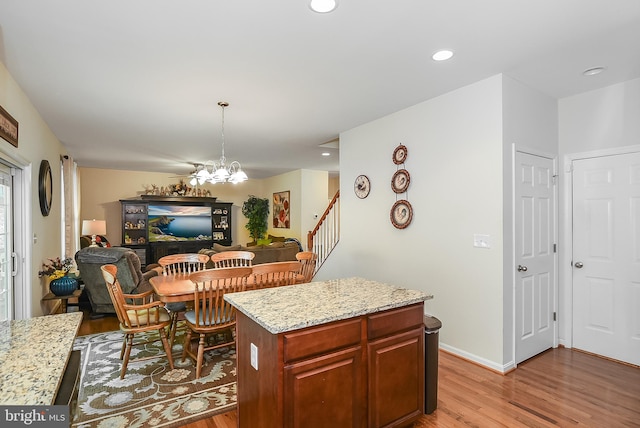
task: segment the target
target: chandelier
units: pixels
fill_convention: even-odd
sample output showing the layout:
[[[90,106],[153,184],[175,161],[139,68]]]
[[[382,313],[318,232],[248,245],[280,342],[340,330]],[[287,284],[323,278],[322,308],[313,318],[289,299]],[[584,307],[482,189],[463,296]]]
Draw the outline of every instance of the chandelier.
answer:
[[[221,158],[217,161],[208,161],[203,164],[197,164],[196,168],[189,183],[193,186],[197,184],[201,185],[206,182],[213,183],[222,183],[226,182],[235,183],[245,182],[248,178],[246,174],[242,169],[239,161],[233,161],[227,165],[227,161],[225,157],[224,115],[225,108],[230,104],[222,101],[218,103],[222,110],[222,129],[221,152]]]

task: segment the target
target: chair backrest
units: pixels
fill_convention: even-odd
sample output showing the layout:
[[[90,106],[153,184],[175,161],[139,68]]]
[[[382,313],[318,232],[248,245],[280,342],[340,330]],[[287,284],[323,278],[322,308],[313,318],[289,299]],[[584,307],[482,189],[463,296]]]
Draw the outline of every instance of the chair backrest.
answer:
[[[208,269],[197,272],[190,275],[190,279],[195,284],[194,298],[195,324],[197,328],[208,327],[221,328],[235,323],[235,308],[229,303],[224,300],[224,294],[242,291],[246,290],[247,279],[252,273],[251,267],[233,267],[229,268]]]
[[[252,266],[252,261],[255,256],[254,252],[244,251],[224,251],[211,255],[211,260],[213,264],[214,268],[242,267]]]
[[[300,262],[296,261],[286,261],[284,262],[277,262],[260,264],[252,267],[252,274],[249,283],[249,287],[257,289],[276,287],[281,286],[296,284],[300,268]]]
[[[186,253],[184,254],[176,254],[165,256],[159,259],[158,262],[162,267],[163,271],[163,275],[171,275],[180,273],[189,274],[206,269],[206,263],[210,260],[209,256],[205,254]]]
[[[316,266],[317,260],[317,254],[309,251],[304,251],[296,253],[296,259],[301,263],[300,272],[303,278],[302,282],[306,283],[311,281],[315,273]]]
[[[124,307],[125,303],[125,299],[120,284],[116,277],[118,269],[114,264],[107,264],[100,267],[104,279],[117,316],[120,323],[128,328],[131,328],[131,323]]]

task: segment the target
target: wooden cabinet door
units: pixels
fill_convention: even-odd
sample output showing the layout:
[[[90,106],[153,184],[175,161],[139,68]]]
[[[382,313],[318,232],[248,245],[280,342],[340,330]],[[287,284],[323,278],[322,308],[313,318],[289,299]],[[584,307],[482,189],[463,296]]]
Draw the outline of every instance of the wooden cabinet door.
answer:
[[[365,387],[362,348],[357,346],[293,364],[284,367],[284,411],[286,428],[324,428],[347,427],[366,427],[365,403],[366,395]]]
[[[424,404],[424,334],[422,326],[408,331],[370,342],[368,348],[369,427],[380,427],[403,426],[422,415]]]

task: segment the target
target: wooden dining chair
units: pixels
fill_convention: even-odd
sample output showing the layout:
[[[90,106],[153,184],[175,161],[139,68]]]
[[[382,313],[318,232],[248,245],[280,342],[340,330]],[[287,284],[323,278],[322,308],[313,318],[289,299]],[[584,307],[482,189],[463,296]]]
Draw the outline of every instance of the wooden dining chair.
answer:
[[[182,253],[180,254],[175,254],[162,257],[158,260],[158,264],[162,267],[162,274],[166,276],[180,274],[190,275],[192,273],[206,269],[206,265],[210,258],[207,254],[187,253]],[[177,324],[181,315],[183,316],[187,309],[185,302],[173,302],[165,304],[165,308],[169,311],[171,317],[170,334],[170,343],[173,348],[177,328]]]
[[[211,260],[213,264],[214,268],[239,267],[243,267],[252,266],[252,261],[255,256],[254,252],[246,251],[224,251],[211,255]]]
[[[301,283],[306,283],[311,282],[315,273],[316,266],[317,260],[317,254],[309,251],[305,251],[296,253],[296,259],[301,263],[300,271],[301,277],[298,282]]]
[[[183,345],[182,362],[188,354],[195,362],[196,366],[196,379],[200,377],[205,351],[226,347],[235,346],[235,308],[223,298],[226,293],[231,293],[245,290],[248,278],[253,270],[249,267],[234,267],[228,268],[208,269],[189,275],[195,286],[194,297],[194,309],[185,313],[185,319],[188,329]],[[197,349],[194,353],[192,342],[194,335],[198,338]],[[216,336],[210,345],[207,339],[213,335]],[[217,340],[220,332],[224,338],[222,341]]]
[[[110,264],[100,266],[119,321],[119,328],[125,335],[120,357],[123,361],[119,378],[124,379],[132,347],[157,341],[157,337],[134,343],[134,336],[139,333],[157,330],[171,369],[174,368],[171,350],[165,331],[165,327],[169,326],[171,322],[169,314],[160,301],[153,301],[153,290],[138,294],[124,294],[116,277],[117,273],[117,266]],[[137,358],[136,360],[155,358],[156,356]]]
[[[252,274],[248,284],[248,288],[255,289],[269,288],[294,284],[298,282],[300,266],[300,262],[296,261],[287,261],[283,262],[277,262],[260,264],[252,266]]]

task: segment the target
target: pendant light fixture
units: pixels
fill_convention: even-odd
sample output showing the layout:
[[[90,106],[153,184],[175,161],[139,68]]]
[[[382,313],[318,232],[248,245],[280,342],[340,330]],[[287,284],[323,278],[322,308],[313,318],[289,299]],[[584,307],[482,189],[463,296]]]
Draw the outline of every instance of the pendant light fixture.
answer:
[[[222,108],[221,135],[221,157],[217,162],[208,160],[205,164],[196,166],[196,170],[192,176],[190,183],[193,187],[197,184],[203,185],[205,182],[214,183],[222,183],[226,182],[235,183],[245,182],[248,178],[246,174],[242,169],[241,164],[237,161],[233,161],[227,165],[227,161],[225,155],[224,115],[225,108],[229,106],[228,102],[221,101],[217,104]]]

